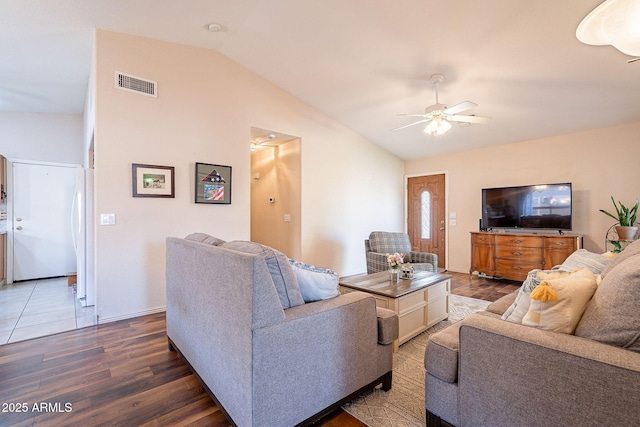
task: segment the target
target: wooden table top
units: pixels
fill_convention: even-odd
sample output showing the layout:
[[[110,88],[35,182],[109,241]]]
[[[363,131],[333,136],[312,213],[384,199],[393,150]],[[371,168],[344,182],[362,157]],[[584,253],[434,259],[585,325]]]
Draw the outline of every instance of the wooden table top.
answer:
[[[339,281],[339,285],[353,289],[392,298],[398,298],[408,294],[451,278],[451,275],[422,271],[414,272],[414,277],[411,279],[401,279],[397,282],[390,282],[390,275],[388,271],[385,271],[367,275],[341,279]]]

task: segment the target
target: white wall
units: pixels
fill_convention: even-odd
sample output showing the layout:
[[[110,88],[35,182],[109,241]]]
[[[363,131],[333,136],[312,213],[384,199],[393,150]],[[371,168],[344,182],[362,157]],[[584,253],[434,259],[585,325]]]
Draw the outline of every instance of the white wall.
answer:
[[[61,114],[10,112],[0,112],[0,154],[10,159],[17,159],[59,163],[82,164],[83,156],[83,117],[79,114]]]
[[[96,234],[97,311],[101,322],[124,318],[162,309],[165,304],[165,238],[200,231],[228,240],[250,238],[250,131],[252,126],[299,136],[302,142],[302,260],[335,269],[342,275],[366,271],[363,241],[373,229],[402,230],[402,161],[229,59],[214,51],[98,30],[96,37],[96,116],[95,124],[96,213],[115,213],[117,225],[97,227]],[[197,205],[193,203],[195,162],[229,165],[233,168],[232,205]],[[132,198],[131,193],[131,163],[175,166],[176,195],[175,199]],[[158,81],[158,99],[114,89],[115,70]]]
[[[449,190],[448,211],[457,213],[457,225],[448,227],[449,239],[449,270],[467,273],[470,265],[470,231],[478,231],[478,221],[481,216],[481,188],[563,182],[572,182],[573,198],[573,233],[584,235],[584,248],[595,252],[604,250],[606,230],[615,222],[598,211],[613,209],[610,199],[611,195],[627,204],[633,204],[640,195],[640,169],[637,164],[640,157],[640,145],[638,141],[640,126],[640,122],[626,125],[505,145],[405,162],[405,173],[410,175],[435,171],[448,170]]]

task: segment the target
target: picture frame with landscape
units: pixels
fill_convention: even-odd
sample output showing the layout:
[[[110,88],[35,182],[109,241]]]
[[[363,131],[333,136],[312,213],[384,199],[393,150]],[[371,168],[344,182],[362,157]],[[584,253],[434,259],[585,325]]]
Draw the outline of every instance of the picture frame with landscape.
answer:
[[[163,166],[143,164],[132,164],[132,197],[139,197],[168,198],[175,198],[175,178],[174,180],[175,168],[172,166]]]

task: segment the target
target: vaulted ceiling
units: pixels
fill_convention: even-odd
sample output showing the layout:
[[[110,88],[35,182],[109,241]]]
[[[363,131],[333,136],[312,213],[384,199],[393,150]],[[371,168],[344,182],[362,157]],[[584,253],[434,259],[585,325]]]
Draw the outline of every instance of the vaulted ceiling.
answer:
[[[217,50],[401,158],[408,159],[534,139],[640,121],[640,62],[628,63],[631,58],[608,46],[588,46],[577,41],[575,31],[581,20],[601,2],[597,0],[392,0],[175,0],[0,0],[0,111],[78,113],[83,111],[92,51],[93,29],[98,28]],[[439,89],[439,102],[449,106],[469,100],[479,105],[466,113],[492,117],[488,124],[455,127],[443,136],[425,135],[420,125],[392,132],[391,129],[410,123],[416,118],[397,116],[401,113],[417,114],[436,101],[429,75],[443,73],[446,79]],[[221,32],[207,31],[209,23],[219,23]]]

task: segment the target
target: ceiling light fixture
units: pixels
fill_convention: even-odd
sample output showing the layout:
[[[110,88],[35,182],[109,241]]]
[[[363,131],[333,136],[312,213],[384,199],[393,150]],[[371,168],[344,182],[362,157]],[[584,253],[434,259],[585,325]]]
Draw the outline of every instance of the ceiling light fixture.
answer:
[[[640,56],[640,3],[636,0],[606,0],[586,16],[576,29],[576,37],[583,43],[591,45],[611,45],[623,53],[632,56]]]
[[[222,27],[220,24],[216,23],[211,23],[206,26],[206,29],[212,32],[220,32],[222,31]]]
[[[425,133],[435,136],[444,134],[452,128],[452,126],[449,122],[445,120],[440,116],[435,116],[428,124],[424,129]]]

